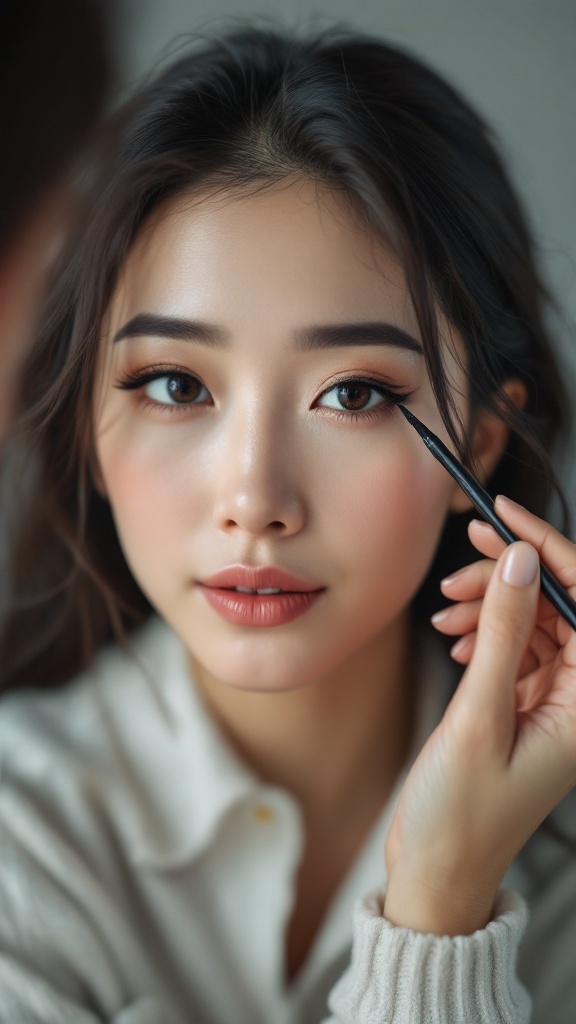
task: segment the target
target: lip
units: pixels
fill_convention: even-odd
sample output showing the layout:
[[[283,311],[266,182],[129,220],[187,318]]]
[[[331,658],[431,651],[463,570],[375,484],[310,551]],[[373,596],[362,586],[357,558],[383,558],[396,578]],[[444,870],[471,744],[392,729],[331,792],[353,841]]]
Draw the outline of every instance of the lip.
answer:
[[[238,565],[229,567],[199,582],[200,589],[210,606],[225,620],[233,624],[248,627],[271,627],[283,625],[305,613],[326,589],[284,570],[269,566],[254,567]],[[253,591],[267,589],[279,589],[284,592],[277,594],[264,594],[237,592],[234,587],[248,588]]]
[[[305,593],[325,589],[318,584],[305,580],[286,570],[270,566],[256,566],[235,565],[226,568],[199,582],[202,586],[229,589],[236,587],[248,588],[252,590],[273,589],[280,589],[284,591]]]

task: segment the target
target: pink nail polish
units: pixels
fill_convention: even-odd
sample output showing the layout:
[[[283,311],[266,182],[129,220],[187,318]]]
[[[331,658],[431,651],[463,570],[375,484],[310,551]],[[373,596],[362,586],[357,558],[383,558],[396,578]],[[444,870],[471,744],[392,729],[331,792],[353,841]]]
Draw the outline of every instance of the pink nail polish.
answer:
[[[511,511],[515,510],[527,511],[524,507],[510,498],[502,494],[498,494],[495,501],[500,507],[507,508]]]
[[[492,526],[486,522],[478,519],[474,519],[470,521],[470,526],[474,526],[476,528],[484,531],[494,533]]]
[[[469,567],[467,566],[442,579],[440,584],[443,588],[445,586],[449,587],[459,578],[466,572]]]
[[[438,611],[432,615],[430,621],[435,625],[441,622],[447,618],[451,612],[452,606]]]
[[[459,639],[452,647],[450,651],[451,656],[458,656],[463,653],[466,649],[468,642],[468,637],[464,636]]]
[[[539,567],[539,559],[536,550],[524,541],[511,545],[507,551],[501,569],[502,580],[515,587],[526,587],[531,585],[535,580]]]

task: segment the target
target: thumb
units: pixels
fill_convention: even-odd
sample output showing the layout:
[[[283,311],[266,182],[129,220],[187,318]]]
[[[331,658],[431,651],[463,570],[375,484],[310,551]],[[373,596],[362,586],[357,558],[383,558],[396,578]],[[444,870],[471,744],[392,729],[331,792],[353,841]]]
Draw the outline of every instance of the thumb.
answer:
[[[480,714],[480,721],[489,720],[492,735],[500,748],[505,737],[512,743],[515,735],[516,685],[521,662],[535,625],[539,593],[540,562],[537,552],[530,544],[520,541],[509,546],[499,558],[485,593],[480,614],[474,653],[462,681],[471,713]]]

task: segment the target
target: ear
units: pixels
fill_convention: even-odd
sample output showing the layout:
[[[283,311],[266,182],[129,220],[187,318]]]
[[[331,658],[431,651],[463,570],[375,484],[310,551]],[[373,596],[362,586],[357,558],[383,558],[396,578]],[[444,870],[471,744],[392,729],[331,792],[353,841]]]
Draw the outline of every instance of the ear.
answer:
[[[471,445],[472,452],[480,480],[484,483],[496,467],[505,450],[509,435],[509,430],[506,424],[491,412],[481,410],[476,419]],[[527,400],[527,390],[525,384],[519,378],[513,378],[503,383],[502,390],[518,409],[523,408]],[[473,506],[460,487],[456,486],[449,507],[451,512],[460,513],[469,511]]]

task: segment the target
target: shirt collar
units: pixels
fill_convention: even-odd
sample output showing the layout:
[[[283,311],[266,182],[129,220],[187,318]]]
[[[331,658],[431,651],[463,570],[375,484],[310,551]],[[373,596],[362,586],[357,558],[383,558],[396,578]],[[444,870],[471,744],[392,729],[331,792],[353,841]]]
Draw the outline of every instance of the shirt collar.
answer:
[[[252,798],[261,785],[260,781],[234,753],[206,708],[194,685],[181,640],[162,620],[154,618],[129,639],[132,657],[123,662],[122,680],[101,665],[101,678],[115,685],[116,694],[109,694],[118,703],[118,689],[122,690],[121,735],[117,748],[123,759],[122,774],[128,781],[129,792],[118,793],[116,805],[118,825],[123,832],[131,860],[139,866],[157,870],[175,870],[198,857],[208,846],[228,812],[242,800]]]
[[[124,663],[122,679],[102,665],[102,682],[114,685],[114,693],[109,695],[117,704],[121,692],[123,706],[118,717],[122,722],[121,754],[124,761],[123,774],[129,781],[129,791],[118,798],[117,819],[134,863],[157,871],[179,869],[205,852],[229,812],[241,802],[255,799],[267,787],[234,752],[202,700],[194,684],[181,639],[161,620],[155,617],[130,638],[132,657]],[[451,668],[434,635],[420,649],[416,674],[417,728],[406,770],[442,715],[446,702]]]

